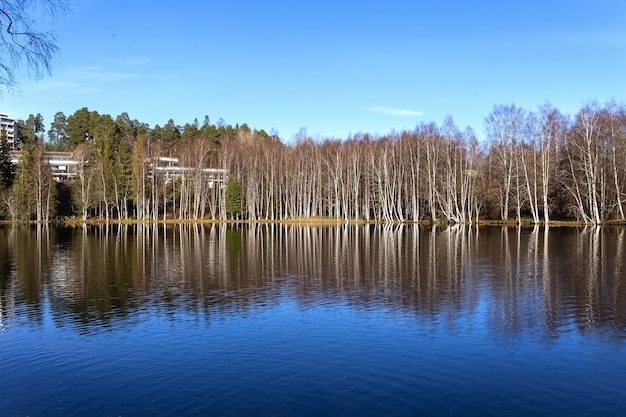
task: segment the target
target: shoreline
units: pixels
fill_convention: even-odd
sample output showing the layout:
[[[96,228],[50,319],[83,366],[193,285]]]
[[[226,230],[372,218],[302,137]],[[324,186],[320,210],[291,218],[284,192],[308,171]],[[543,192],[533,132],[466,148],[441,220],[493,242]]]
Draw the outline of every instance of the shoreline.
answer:
[[[49,221],[45,222],[0,220],[0,225],[42,225],[60,227],[98,226],[117,225],[165,225],[170,224],[174,225],[193,224],[207,225],[214,224],[240,225],[253,224],[274,224],[323,227],[328,226],[351,225],[411,225],[437,227],[459,226],[482,227],[554,227],[603,227],[614,226],[621,227],[626,226],[626,221],[614,220],[602,222],[598,224],[570,221],[557,220],[546,223],[542,221],[535,223],[530,220],[519,223],[514,220],[503,221],[499,220],[482,220],[464,223],[457,223],[442,221],[433,222],[428,220],[416,221],[397,221],[391,222],[367,220],[352,220],[316,217],[314,218],[302,218],[278,220],[247,220],[177,219],[143,220],[131,219],[115,220],[94,219],[82,220],[74,219]]]

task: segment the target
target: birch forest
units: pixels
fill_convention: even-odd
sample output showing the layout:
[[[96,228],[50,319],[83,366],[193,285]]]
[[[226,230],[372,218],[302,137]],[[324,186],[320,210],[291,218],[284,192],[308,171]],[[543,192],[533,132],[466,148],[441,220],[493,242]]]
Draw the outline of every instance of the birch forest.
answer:
[[[22,156],[16,168],[6,164],[8,150],[4,139],[0,153],[2,218],[13,221],[69,219],[109,221],[211,220],[272,221],[319,219],[348,222],[421,222],[468,224],[484,221],[537,224],[558,221],[573,221],[588,224],[625,221],[626,177],[626,112],[622,103],[587,103],[572,117],[547,104],[530,111],[513,105],[496,105],[485,118],[480,141],[472,128],[460,129],[450,116],[441,123],[420,123],[411,131],[392,132],[384,136],[361,133],[345,138],[311,138],[304,128],[286,143],[277,136],[242,125],[230,126],[221,120],[213,124],[208,117],[180,126],[172,122],[151,128],[124,113],[116,118],[83,108],[68,117],[58,112],[46,135],[40,114],[19,123]],[[77,164],[75,177],[68,181],[54,182],[49,167],[43,159],[44,151],[70,151]],[[159,176],[155,169],[163,158],[175,158],[185,171],[175,176]],[[220,181],[208,179],[204,173],[208,168],[225,170],[226,174]]]

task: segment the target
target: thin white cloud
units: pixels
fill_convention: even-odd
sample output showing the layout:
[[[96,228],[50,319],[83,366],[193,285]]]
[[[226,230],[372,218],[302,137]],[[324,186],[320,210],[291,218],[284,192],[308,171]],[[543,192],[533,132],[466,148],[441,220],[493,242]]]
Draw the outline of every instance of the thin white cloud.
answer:
[[[83,67],[75,69],[70,72],[70,75],[84,79],[98,81],[115,81],[120,80],[141,78],[145,76],[143,74],[128,72],[117,72],[111,71],[103,67],[97,67]]]
[[[369,111],[386,115],[395,116],[421,116],[425,113],[423,111],[419,111],[404,109],[394,108],[390,107],[378,106],[376,107],[372,107],[368,108]]]
[[[34,83],[30,86],[30,90],[39,92],[43,92],[51,90],[64,89],[75,89],[80,87],[80,84],[75,82],[65,81],[58,81],[42,81]]]
[[[108,89],[108,83],[115,82],[140,79],[149,77],[146,74],[129,71],[116,71],[100,66],[83,66],[68,69],[54,74],[52,77],[41,80],[28,82],[23,85],[23,92],[35,92],[39,93],[55,91],[63,91],[67,94],[75,95],[92,94]]]

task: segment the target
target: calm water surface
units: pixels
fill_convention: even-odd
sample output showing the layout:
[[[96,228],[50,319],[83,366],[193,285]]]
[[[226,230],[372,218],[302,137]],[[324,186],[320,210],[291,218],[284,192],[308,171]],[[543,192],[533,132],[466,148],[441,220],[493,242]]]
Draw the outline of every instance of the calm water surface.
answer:
[[[313,228],[270,225],[238,227],[185,225],[181,226],[118,226],[106,228],[0,228],[0,416],[238,416],[242,415],[283,416],[475,416],[623,416],[626,411],[626,324],[625,229],[544,229],[458,228],[434,229],[409,226],[350,226]]]

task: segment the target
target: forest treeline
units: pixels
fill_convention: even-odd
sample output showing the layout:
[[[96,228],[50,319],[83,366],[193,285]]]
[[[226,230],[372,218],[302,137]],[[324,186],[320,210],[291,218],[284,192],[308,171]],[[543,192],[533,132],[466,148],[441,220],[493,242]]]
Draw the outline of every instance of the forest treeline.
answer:
[[[496,105],[484,121],[485,141],[479,141],[471,127],[461,131],[450,116],[441,123],[421,123],[412,131],[392,132],[383,136],[357,134],[347,138],[311,139],[303,128],[288,145],[274,135],[251,129],[245,124],[232,127],[221,120],[215,125],[207,118],[180,126],[173,122],[151,128],[123,113],[115,118],[82,108],[69,117],[57,112],[46,134],[41,115],[31,116],[17,125],[23,154],[16,169],[11,168],[6,140],[3,134],[0,149],[0,191],[2,198],[0,212],[5,219],[46,221],[74,216],[86,220],[237,219],[255,221],[321,217],[349,221],[473,223],[480,220],[540,223],[563,219],[596,224],[611,221],[625,222],[626,172],[626,111],[622,103],[585,104],[575,116],[568,116],[548,104],[530,111],[513,105]],[[55,183],[44,155],[45,150],[71,151],[78,164],[76,176],[71,182]],[[178,158],[180,165],[190,169],[172,179],[155,174],[159,156]],[[228,180],[223,184],[208,180],[202,175],[204,168],[220,168],[228,171]]]

